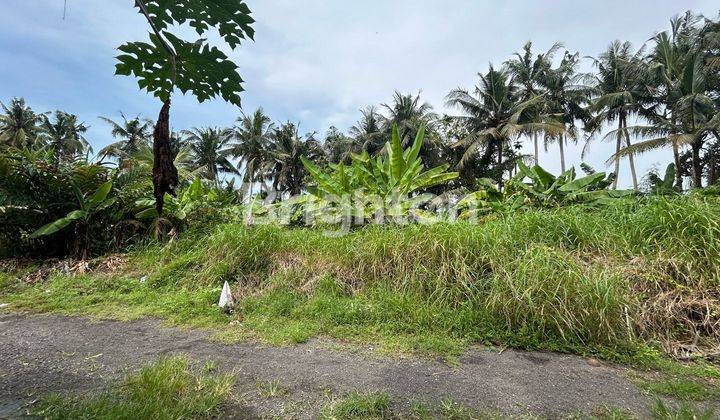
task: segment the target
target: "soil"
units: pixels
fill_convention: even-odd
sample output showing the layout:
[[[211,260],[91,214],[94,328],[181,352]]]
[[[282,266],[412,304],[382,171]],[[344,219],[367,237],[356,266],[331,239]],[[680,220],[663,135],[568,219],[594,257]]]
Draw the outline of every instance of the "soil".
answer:
[[[569,355],[483,348],[470,348],[455,365],[425,358],[381,356],[367,348],[341,346],[330,340],[313,340],[308,343],[287,347],[273,347],[254,342],[226,345],[208,340],[208,331],[167,328],[152,320],[132,322],[101,321],[72,317],[6,314],[0,316],[0,418],[20,418],[31,403],[47,393],[78,393],[95,392],[115,383],[129,372],[164,355],[184,353],[200,363],[210,360],[216,362],[219,369],[233,372],[237,378],[234,402],[225,407],[225,417],[252,418],[269,416],[313,418],[326,403],[351,391],[366,392],[380,390],[389,394],[397,411],[406,410],[414,401],[437,406],[442,399],[450,397],[457,403],[479,412],[497,412],[513,417],[530,414],[551,418],[563,417],[570,414],[589,413],[604,405],[623,408],[644,417],[654,399],[644,394],[627,379],[626,369]],[[270,397],[259,384],[276,381],[284,390],[281,396]]]

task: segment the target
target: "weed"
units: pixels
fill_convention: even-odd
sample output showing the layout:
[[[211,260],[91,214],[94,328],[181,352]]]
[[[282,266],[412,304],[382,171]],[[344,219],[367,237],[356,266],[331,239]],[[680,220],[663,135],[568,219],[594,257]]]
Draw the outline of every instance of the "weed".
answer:
[[[324,419],[389,419],[393,417],[390,407],[390,399],[387,394],[380,392],[362,393],[352,392],[345,398],[330,404],[323,409],[320,417]]]
[[[49,419],[126,419],[149,418],[155,419],[208,418],[219,414],[219,408],[228,398],[235,379],[230,376],[210,376],[206,374],[196,374],[191,370],[189,360],[183,357],[170,357],[143,368],[127,378],[122,385],[95,396],[81,396],[75,397],[55,395],[44,398],[32,414]]]

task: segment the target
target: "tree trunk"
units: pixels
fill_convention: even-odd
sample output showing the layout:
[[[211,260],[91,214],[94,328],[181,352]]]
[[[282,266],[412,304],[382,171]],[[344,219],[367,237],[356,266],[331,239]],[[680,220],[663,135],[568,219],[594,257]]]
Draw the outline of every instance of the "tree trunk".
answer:
[[[537,133],[533,133],[534,149],[534,151],[535,165],[539,165],[539,150],[538,137]]]
[[[500,171],[499,179],[498,183],[499,191],[502,191],[504,183],[503,182],[503,174],[502,165],[503,159],[502,155],[503,151],[503,146],[502,142],[498,142],[498,167]]]
[[[709,161],[708,186],[713,185],[717,182],[717,165],[716,158],[713,154]]]
[[[633,190],[638,190],[638,182],[637,178],[635,165],[634,161],[634,157],[632,153],[629,153],[628,156],[630,164],[631,173],[633,185]],[[625,118],[623,116],[623,129],[626,140],[627,147],[631,147],[631,141],[626,129],[627,129],[627,123]]]
[[[158,215],[162,216],[163,210],[164,198],[165,192],[175,196],[175,189],[178,183],[178,172],[174,164],[170,138],[169,113],[171,101],[168,98],[164,103],[159,115],[158,120],[153,135],[153,178],[154,194]]]
[[[565,158],[564,147],[564,136],[562,133],[559,138],[560,157],[561,165],[561,173],[564,173],[566,170]]]
[[[617,189],[619,178],[620,159],[619,154],[622,144],[622,120],[620,120],[618,124],[618,130],[616,143],[615,166],[615,177],[613,183],[613,189]]]
[[[675,169],[675,186],[678,188],[682,188],[682,175],[680,167],[680,153],[678,144],[673,143],[673,150]]]
[[[702,169],[700,159],[700,154],[701,146],[700,142],[695,141],[692,145],[692,166],[693,188],[702,188]]]

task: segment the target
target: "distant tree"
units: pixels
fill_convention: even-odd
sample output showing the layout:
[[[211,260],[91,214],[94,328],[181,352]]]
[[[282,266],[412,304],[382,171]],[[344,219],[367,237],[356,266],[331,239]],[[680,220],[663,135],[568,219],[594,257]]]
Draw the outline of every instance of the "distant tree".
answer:
[[[13,98],[9,106],[0,103],[3,113],[0,117],[0,144],[19,148],[32,146],[36,139],[40,129],[39,126],[43,120],[43,114],[39,114],[33,111],[30,107],[26,105],[25,100],[21,98]]]
[[[298,135],[298,125],[288,122],[273,131],[271,138],[269,151],[270,163],[267,174],[269,178],[273,180],[273,187],[276,191],[288,192],[292,195],[300,194],[304,186],[307,172],[301,160],[301,156],[311,161],[317,161],[325,157],[321,145],[314,137],[314,133],[303,136]]]
[[[540,82],[545,92],[541,102],[541,107],[550,118],[555,120],[562,129],[554,135],[549,137],[556,140],[559,146],[561,169],[562,173],[566,171],[565,146],[568,139],[576,142],[580,135],[580,128],[576,123],[581,122],[586,125],[590,120],[591,116],[588,107],[592,89],[584,84],[585,75],[578,73],[579,54],[566,52],[558,67],[549,69],[545,72]]]
[[[124,161],[129,157],[144,149],[150,149],[150,145],[153,127],[152,121],[148,119],[142,119],[138,116],[128,119],[124,113],[120,112],[122,122],[119,123],[107,117],[99,117],[113,128],[111,132],[112,137],[120,140],[107,146],[98,152],[102,159],[107,156],[118,159],[121,167]]]
[[[527,42],[523,47],[523,51],[515,53],[513,58],[505,62],[506,67],[512,76],[515,82],[518,86],[518,94],[521,101],[526,101],[541,96],[546,92],[542,82],[546,80],[547,72],[550,70],[555,53],[563,46],[559,43],[554,44],[544,53],[533,55],[532,50],[532,42]],[[534,162],[539,165],[539,151],[538,132],[532,134],[534,150]],[[541,108],[537,107],[536,113],[540,112]]]
[[[642,49],[634,53],[630,42],[615,41],[597,58],[592,59],[598,71],[593,77],[593,85],[595,97],[592,103],[592,110],[595,114],[589,126],[592,134],[601,130],[605,124],[617,121],[617,129],[613,133],[616,138],[616,152],[614,156],[615,168],[614,174],[619,175],[620,157],[619,153],[623,146],[631,146],[631,141],[627,133],[627,121],[630,116],[637,114],[646,98],[646,92],[640,75],[644,66]],[[633,153],[628,153],[632,179],[634,189],[638,189],[638,180],[636,172]],[[618,177],[613,187],[617,188]]]
[[[146,19],[151,27],[150,42],[131,42],[118,47],[121,53],[117,58],[116,75],[136,76],[140,87],[159,98],[163,103],[153,134],[153,154],[154,158],[153,173],[154,194],[158,215],[162,214],[165,193],[174,195],[178,180],[178,173],[173,161],[170,127],[169,123],[172,92],[177,88],[183,93],[191,92],[200,102],[220,96],[227,101],[239,107],[243,80],[237,71],[238,67],[219,49],[208,44],[204,37],[192,42],[186,41],[168,31],[169,25],[181,25],[187,23],[201,36],[213,28],[217,29],[220,36],[231,49],[235,49],[244,39],[254,37],[250,8],[241,0],[135,0],[135,6]]]
[[[527,118],[532,114],[529,110],[536,100],[521,102],[517,87],[506,69],[496,69],[491,65],[487,73],[479,75],[480,81],[472,93],[464,89],[456,89],[450,92],[446,98],[447,105],[460,109],[463,114],[452,117],[465,127],[466,135],[452,146],[463,151],[458,166],[462,176],[467,169],[477,165],[488,167],[495,156],[498,171],[496,181],[502,186],[502,173],[515,167],[513,161],[511,166],[503,165],[506,149],[513,147],[515,139],[522,133],[531,133],[538,130],[553,134],[558,131],[558,126],[545,122],[539,123]]]
[[[633,145],[629,144],[613,156],[616,160],[623,156],[630,156],[658,148],[672,146],[677,165],[676,172],[691,174],[693,188],[701,188],[706,167],[709,182],[718,178],[714,168],[717,166],[713,144],[720,142],[720,78],[717,68],[720,55],[720,22],[697,17],[691,13],[686,13],[683,17],[672,21],[672,37],[659,35],[656,39],[656,49],[650,57],[650,77],[662,78],[663,83],[660,89],[653,89],[652,78],[649,89],[653,94],[650,109],[654,112],[644,113],[651,125],[629,127],[624,130],[627,137],[632,133],[645,140]],[[690,146],[689,156],[679,152],[681,146]],[[680,181],[676,174],[676,185]]]
[[[187,137],[192,153],[194,166],[209,180],[218,183],[218,174],[223,173],[237,174],[238,172],[234,165],[229,159],[229,154],[228,147],[232,139],[232,131],[227,129],[213,128],[196,128],[182,132]]]
[[[373,153],[382,148],[384,144],[382,129],[382,116],[373,105],[360,110],[362,116],[360,120],[349,130],[350,134],[354,139],[356,145],[360,145],[363,150]]]
[[[53,150],[57,162],[83,154],[87,151],[92,151],[91,146],[84,136],[89,128],[83,123],[79,123],[76,115],[70,114],[63,111],[56,111],[52,120],[47,116],[43,115],[39,136],[45,144]]]
[[[429,103],[421,101],[420,95],[405,94],[395,91],[392,102],[382,105],[389,115],[382,117],[382,124],[383,142],[390,138],[393,125],[397,125],[403,147],[408,147],[414,140],[420,127],[425,126],[426,133],[420,155],[427,167],[436,166],[442,152],[442,148],[435,130],[435,124],[439,118],[437,114],[433,112],[433,107]]]
[[[243,114],[238,120],[233,135],[236,142],[230,146],[229,152],[235,157],[239,159],[244,168],[243,180],[244,186],[248,186],[250,191],[250,198],[253,194],[253,184],[262,180],[264,167],[268,161],[268,150],[273,124],[270,118],[264,113],[262,108],[258,108],[252,115]]]
[[[355,149],[355,145],[352,138],[347,136],[334,126],[331,126],[326,134],[323,144],[323,149],[328,161],[332,163],[348,162],[350,159],[350,154],[353,152],[358,153],[361,151]]]

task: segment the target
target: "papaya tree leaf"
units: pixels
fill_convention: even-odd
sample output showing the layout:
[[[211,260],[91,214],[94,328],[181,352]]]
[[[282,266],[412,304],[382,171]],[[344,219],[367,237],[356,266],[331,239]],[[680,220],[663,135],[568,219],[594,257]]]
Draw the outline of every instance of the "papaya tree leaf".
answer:
[[[234,63],[218,48],[209,46],[204,38],[193,42],[187,42],[168,32],[162,33],[177,54],[175,80],[175,86],[184,94],[190,92],[201,102],[219,97],[232,104],[240,106],[240,93],[244,90],[242,86],[243,81],[238,72],[238,66]],[[139,88],[144,89],[164,101],[170,97],[173,87],[173,70],[169,53],[163,48],[161,40],[154,34],[150,34],[151,43],[139,42],[131,42],[118,47],[122,54],[117,56],[116,74],[137,77]]]
[[[216,28],[221,36],[233,50],[246,38],[253,39],[254,30],[251,26],[254,22],[249,8],[243,0],[144,0],[148,11],[159,30],[166,30],[170,25],[188,23],[200,36],[211,28]]]

